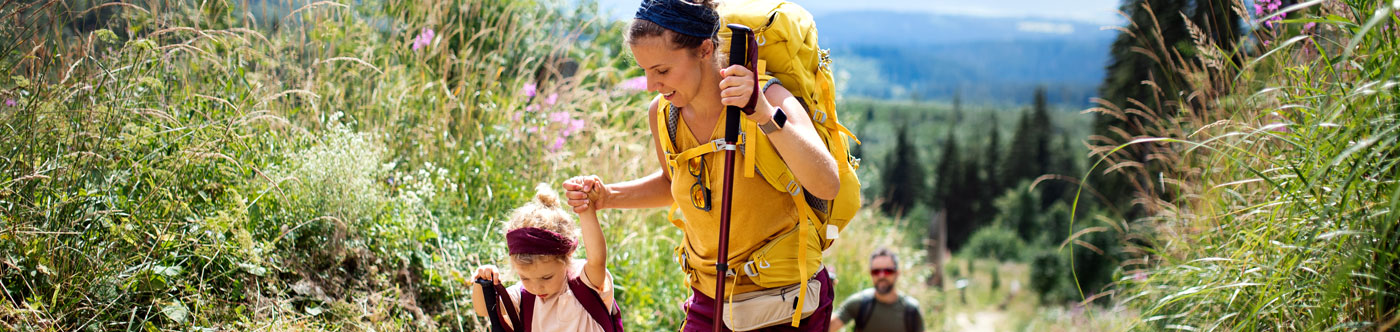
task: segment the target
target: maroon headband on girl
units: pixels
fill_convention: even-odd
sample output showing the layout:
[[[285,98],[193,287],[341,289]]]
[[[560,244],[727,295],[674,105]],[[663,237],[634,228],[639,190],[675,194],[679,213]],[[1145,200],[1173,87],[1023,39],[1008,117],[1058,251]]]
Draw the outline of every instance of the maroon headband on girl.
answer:
[[[506,236],[508,251],[511,255],[529,254],[538,255],[568,255],[575,249],[576,244],[573,240],[552,231],[534,227],[525,227],[509,231]]]

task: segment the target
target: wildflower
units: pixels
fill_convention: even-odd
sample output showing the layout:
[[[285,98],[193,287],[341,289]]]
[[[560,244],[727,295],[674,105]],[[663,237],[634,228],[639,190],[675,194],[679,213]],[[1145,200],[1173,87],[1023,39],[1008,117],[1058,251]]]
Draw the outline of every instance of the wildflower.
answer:
[[[555,152],[561,149],[566,141],[565,138],[561,136],[561,137],[556,138],[556,139],[553,144],[552,144],[548,147],[551,152]]]
[[[537,85],[534,83],[527,83],[522,86],[522,89],[527,97],[533,97],[536,95],[536,91]]]
[[[552,93],[545,99],[544,103],[548,105],[553,105],[557,102],[558,94],[556,93]]]
[[[1282,0],[1259,0],[1254,4],[1256,16],[1263,17],[1278,11],[1282,5]],[[1266,27],[1271,28],[1273,27],[1273,23],[1281,21],[1288,15],[1284,14],[1267,19],[1264,23]]]
[[[12,107],[16,105],[16,101],[13,99],[8,99],[5,101],[5,105],[9,107]]]
[[[550,121],[558,123],[564,123],[570,120],[570,114],[565,111],[551,113],[550,117]]]
[[[575,119],[570,121],[568,126],[564,129],[563,134],[565,136],[569,136],[580,131],[584,125],[584,121],[581,119]]]
[[[420,34],[415,37],[412,43],[412,50],[416,51],[423,47],[430,45],[430,44],[435,36],[435,32],[431,29],[426,27],[421,30]]]
[[[642,91],[646,90],[647,86],[647,80],[645,76],[639,76],[625,80],[619,84],[619,87],[624,90],[635,91]]]

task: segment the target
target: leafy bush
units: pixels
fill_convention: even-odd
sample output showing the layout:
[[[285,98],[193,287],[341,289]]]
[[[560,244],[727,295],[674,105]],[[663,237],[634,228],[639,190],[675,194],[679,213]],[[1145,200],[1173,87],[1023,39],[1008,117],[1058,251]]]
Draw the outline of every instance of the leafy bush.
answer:
[[[0,4],[0,13],[29,8],[1,31],[0,63],[0,83],[0,193],[0,330],[385,330],[480,329],[482,322],[471,314],[466,278],[473,267],[504,258],[500,226],[508,211],[527,200],[536,182],[554,182],[585,166],[605,165],[615,178],[640,172],[640,161],[655,161],[644,149],[590,150],[600,139],[635,136],[647,126],[626,112],[643,106],[641,96],[612,87],[627,75],[628,61],[617,57],[621,44],[573,43],[568,31],[597,36],[621,36],[621,24],[594,24],[595,12],[564,13],[539,2],[501,0],[468,3],[403,1],[307,4],[297,9],[271,3],[267,12],[226,3],[173,3],[154,10],[139,2],[87,10],[86,4]],[[669,249],[676,234],[658,231],[646,241],[626,241],[625,227],[609,228],[609,239],[620,241],[614,273],[635,280],[657,280],[670,258],[652,254]],[[628,324],[644,330],[678,326],[675,320],[643,319],[642,313],[675,312],[677,305],[645,296],[679,297],[681,282],[667,282],[650,291],[620,284],[619,297],[634,315]],[[643,213],[605,222],[622,224],[647,218]],[[570,78],[557,70],[563,62],[575,65]]]
[[[1015,231],[999,226],[981,228],[973,234],[966,248],[961,252],[964,256],[989,258],[1001,261],[1016,261],[1022,259],[1026,246],[1025,242],[1020,239]]]
[[[1079,299],[1069,268],[1070,264],[1062,258],[1062,254],[1052,250],[1045,250],[1034,255],[1030,260],[1030,276],[1029,285],[1032,290],[1039,294],[1041,303],[1062,303]]]

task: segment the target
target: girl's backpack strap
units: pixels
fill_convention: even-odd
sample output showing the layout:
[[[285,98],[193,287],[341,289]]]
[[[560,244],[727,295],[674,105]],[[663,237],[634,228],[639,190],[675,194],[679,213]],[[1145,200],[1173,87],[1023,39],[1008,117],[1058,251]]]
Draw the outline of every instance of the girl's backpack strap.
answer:
[[[521,287],[521,314],[520,316],[523,322],[523,328],[519,331],[528,332],[532,331],[532,316],[534,301],[536,296],[529,292],[523,287]]]
[[[620,307],[614,302],[613,308],[608,308],[599,294],[592,288],[579,276],[568,280],[568,284],[575,297],[581,304],[589,315],[607,332],[623,332]],[[616,314],[612,313],[616,310]]]
[[[522,323],[521,318],[516,309],[507,289],[502,285],[489,281],[483,281],[491,286],[483,288],[488,308],[487,310],[493,325],[493,331],[514,332],[510,326],[520,327]],[[505,307],[511,324],[509,327],[504,324],[505,318],[501,317],[499,310],[499,306]],[[528,327],[527,329],[520,331],[528,331]]]

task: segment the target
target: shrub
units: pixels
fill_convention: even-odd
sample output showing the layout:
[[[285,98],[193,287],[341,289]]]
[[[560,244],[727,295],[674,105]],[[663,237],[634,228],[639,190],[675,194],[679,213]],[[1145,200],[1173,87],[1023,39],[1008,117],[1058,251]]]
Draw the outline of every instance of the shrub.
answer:
[[[1000,261],[1016,261],[1021,259],[1026,246],[1024,241],[1019,238],[1015,231],[999,226],[983,227],[973,234],[962,254],[969,257],[980,257],[994,259]]]

